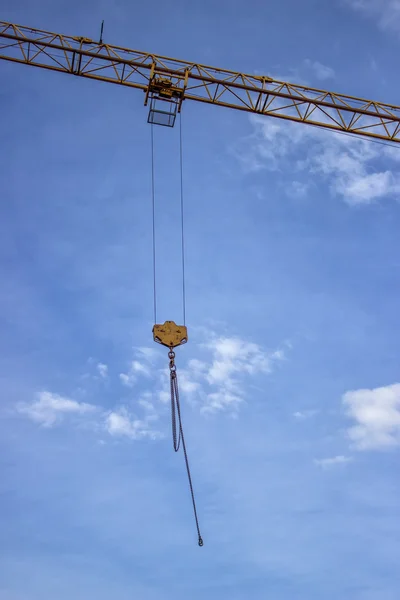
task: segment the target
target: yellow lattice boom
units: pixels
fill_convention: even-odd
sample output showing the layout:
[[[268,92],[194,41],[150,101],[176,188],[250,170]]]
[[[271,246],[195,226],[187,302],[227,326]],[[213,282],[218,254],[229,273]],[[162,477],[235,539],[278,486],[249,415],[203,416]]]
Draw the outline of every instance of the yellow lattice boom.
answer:
[[[267,76],[250,75],[165,57],[94,41],[84,37],[73,37],[0,21],[0,58],[6,60],[142,90],[145,94],[145,102],[155,95],[165,99],[172,98],[180,111],[183,100],[197,101],[287,120],[304,123],[329,129],[392,142],[400,142],[400,107],[392,105],[276,80]]]

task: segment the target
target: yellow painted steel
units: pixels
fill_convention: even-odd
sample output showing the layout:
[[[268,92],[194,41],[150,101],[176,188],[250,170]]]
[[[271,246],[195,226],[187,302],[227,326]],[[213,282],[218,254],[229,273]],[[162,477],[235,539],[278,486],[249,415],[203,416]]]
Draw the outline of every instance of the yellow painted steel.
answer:
[[[307,124],[366,137],[400,143],[400,107],[392,105],[276,80],[266,76],[251,75],[183,61],[97,42],[85,37],[72,37],[0,21],[0,59],[7,60],[143,90],[148,98],[149,93],[175,99],[180,109],[183,100],[192,100]]]
[[[187,328],[184,326],[176,325],[174,321],[166,321],[163,325],[159,324],[155,324],[153,328],[153,337],[156,342],[170,348],[174,348],[187,342],[188,340]]]

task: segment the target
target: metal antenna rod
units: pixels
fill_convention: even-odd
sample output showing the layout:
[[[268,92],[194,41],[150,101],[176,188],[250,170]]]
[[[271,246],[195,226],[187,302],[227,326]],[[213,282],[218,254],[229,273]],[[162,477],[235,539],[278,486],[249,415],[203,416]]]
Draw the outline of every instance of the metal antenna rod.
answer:
[[[100,44],[104,43],[103,42],[103,36],[104,24],[104,20],[102,20],[101,28],[100,33],[99,45]]]

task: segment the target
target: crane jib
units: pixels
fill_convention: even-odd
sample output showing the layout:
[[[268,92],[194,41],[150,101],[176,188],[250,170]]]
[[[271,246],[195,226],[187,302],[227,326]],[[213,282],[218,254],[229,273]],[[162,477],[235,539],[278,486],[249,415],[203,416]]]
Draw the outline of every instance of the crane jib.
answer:
[[[98,42],[84,37],[68,36],[0,21],[0,59],[6,60],[143,90],[146,94],[144,103],[151,101],[149,121],[156,124],[159,116],[163,124],[174,126],[176,114],[181,110],[183,100],[191,100],[307,124],[378,140],[400,143],[400,107],[287,82],[277,81],[270,77],[241,73],[124,48],[104,43],[102,39]],[[161,108],[154,108],[154,102],[159,100],[164,103]]]

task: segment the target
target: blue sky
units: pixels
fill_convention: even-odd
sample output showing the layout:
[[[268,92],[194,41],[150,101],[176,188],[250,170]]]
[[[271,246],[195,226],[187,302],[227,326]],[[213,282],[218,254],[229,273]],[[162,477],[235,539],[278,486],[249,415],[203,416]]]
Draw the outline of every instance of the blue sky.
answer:
[[[172,453],[165,352],[153,343],[150,171],[150,132],[141,92],[2,62],[0,104],[2,118],[0,249],[0,391],[0,600],[169,598],[254,599],[394,600],[398,598],[400,538],[399,478],[400,412],[398,295],[400,290],[399,227],[400,151],[365,141],[210,106],[185,104],[183,118],[189,344],[177,351],[186,437],[205,546],[198,549],[182,455]],[[283,0],[279,2],[152,2],[151,8],[126,1],[1,1],[1,20],[73,35],[96,37],[100,21],[105,18],[105,40],[109,43],[291,81],[397,104],[400,90],[395,74],[400,41],[400,10],[396,2],[380,0]],[[159,320],[180,319],[178,130],[155,129],[159,257]]]

